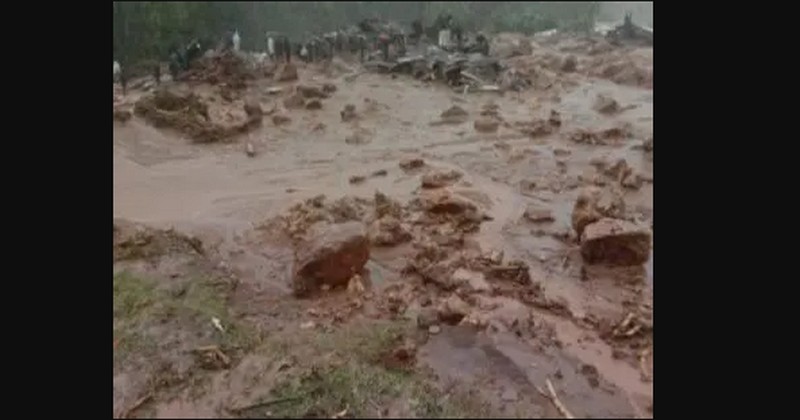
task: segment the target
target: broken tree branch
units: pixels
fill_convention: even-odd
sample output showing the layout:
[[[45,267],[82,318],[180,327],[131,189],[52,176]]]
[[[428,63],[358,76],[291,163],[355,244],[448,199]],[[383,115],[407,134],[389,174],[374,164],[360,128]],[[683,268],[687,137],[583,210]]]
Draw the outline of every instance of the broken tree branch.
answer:
[[[557,395],[551,381],[547,377],[546,383],[548,390],[550,394],[550,398],[553,403],[561,414],[566,418],[573,419],[574,417],[570,412],[560,400]]]

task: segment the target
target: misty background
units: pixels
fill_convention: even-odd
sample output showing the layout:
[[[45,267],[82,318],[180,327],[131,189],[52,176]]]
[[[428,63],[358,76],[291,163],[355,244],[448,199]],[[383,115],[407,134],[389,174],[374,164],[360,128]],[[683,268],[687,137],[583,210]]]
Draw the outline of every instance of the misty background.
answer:
[[[265,47],[265,31],[276,31],[288,35],[293,42],[298,42],[309,36],[355,24],[364,18],[378,17],[399,23],[408,28],[413,20],[419,19],[428,27],[441,12],[450,13],[465,31],[485,31],[489,33],[505,31],[529,33],[553,29],[578,32],[592,30],[596,21],[611,22],[620,21],[626,10],[634,15],[634,22],[652,27],[652,2],[113,2],[113,44],[114,58],[128,63],[143,60],[165,60],[171,47],[180,46],[195,38],[215,43],[228,31],[239,30],[242,49],[262,51]]]

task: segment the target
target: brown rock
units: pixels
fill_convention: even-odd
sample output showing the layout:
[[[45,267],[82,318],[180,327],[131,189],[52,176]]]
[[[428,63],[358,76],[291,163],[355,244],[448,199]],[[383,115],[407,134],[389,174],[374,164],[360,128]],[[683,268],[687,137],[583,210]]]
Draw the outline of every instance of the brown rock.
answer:
[[[356,109],[355,110],[355,105],[351,104],[347,104],[340,113],[341,119],[344,122],[348,122],[353,120],[357,118]]]
[[[133,113],[129,110],[114,109],[113,112],[113,119],[117,121],[125,122],[131,119]]]
[[[255,149],[252,143],[248,142],[246,144],[245,152],[248,157],[254,157],[256,154]]]
[[[288,109],[297,109],[301,108],[305,106],[305,100],[301,94],[296,93],[291,96],[283,100],[284,106]]]
[[[378,218],[381,218],[388,215],[396,218],[400,218],[402,214],[402,207],[400,203],[392,199],[379,191],[376,191],[374,197],[375,212]]]
[[[308,101],[305,106],[306,109],[311,110],[318,110],[322,108],[322,103],[318,99],[314,99],[309,101]]]
[[[346,284],[353,276],[361,271],[369,256],[369,243],[365,233],[363,224],[355,221],[321,227],[312,232],[310,239],[299,245],[296,254],[296,269],[293,284],[294,296],[303,297],[323,284],[334,286]]]
[[[453,325],[459,323],[470,311],[470,306],[456,295],[451,295],[440,304],[438,308],[438,312],[439,318],[442,322]]]
[[[625,208],[624,201],[618,191],[611,189],[606,189],[602,190],[596,187],[588,187],[580,193],[573,208],[572,217],[572,226],[580,238],[587,224],[593,223],[604,217],[621,218],[624,216]]]
[[[540,208],[536,206],[529,205],[525,211],[523,215],[525,218],[532,222],[537,223],[553,222],[555,219],[552,213],[549,209]]]
[[[644,141],[643,145],[643,149],[647,152],[652,152],[653,150],[653,137],[651,137]]]
[[[632,190],[636,190],[640,189],[644,181],[642,177],[637,173],[629,173],[626,177],[622,179],[621,184],[624,188],[630,189]]]
[[[456,105],[455,105],[450,108],[446,110],[441,113],[441,119],[465,119],[468,117],[468,113],[462,108]]]
[[[388,175],[388,171],[384,169],[374,171],[371,175],[373,177],[379,177],[386,176]]]
[[[402,169],[407,171],[420,168],[424,166],[425,164],[424,160],[419,158],[410,158],[408,159],[404,159],[400,161],[399,165]]]
[[[581,254],[585,262],[591,264],[604,264],[618,266],[628,266],[644,264],[649,258],[651,246],[651,234],[650,230],[627,221],[616,219],[604,218],[587,225],[581,237]]]
[[[574,72],[577,68],[577,60],[576,56],[572,55],[568,55],[563,62],[561,66],[561,70],[564,72]]]
[[[263,114],[263,110],[259,101],[252,98],[245,101],[244,105],[244,109],[246,114],[251,117],[261,117]]]
[[[286,115],[282,114],[276,114],[272,116],[272,118],[273,124],[277,126],[285,124],[291,122],[291,118]]]
[[[428,329],[429,327],[438,323],[438,313],[435,308],[430,307],[422,308],[417,315],[416,321],[417,325],[420,329]]]
[[[461,178],[462,174],[455,170],[450,170],[448,171],[438,171],[426,174],[422,177],[421,184],[422,188],[439,188],[453,184]]]
[[[603,170],[604,174],[614,179],[621,181],[626,178],[633,173],[632,169],[624,158],[620,158],[612,165],[608,167]]]
[[[324,93],[329,95],[337,91],[337,86],[331,83],[324,83],[322,87],[322,90]]]
[[[554,110],[551,110],[550,115],[548,119],[548,123],[552,126],[557,128],[561,127],[562,123],[560,113]]]
[[[493,133],[497,132],[500,123],[497,120],[489,118],[482,118],[474,121],[474,126],[475,130],[481,133]]]
[[[553,151],[554,155],[557,156],[562,157],[571,155],[572,152],[568,149],[562,148],[555,148]]]
[[[371,134],[369,131],[362,129],[358,129],[349,135],[345,137],[345,143],[352,145],[358,145],[367,144],[371,142]]]
[[[362,278],[359,274],[355,274],[349,279],[347,287],[347,292],[353,295],[357,296],[362,294],[366,291]]]
[[[276,73],[276,80],[282,82],[298,80],[298,74],[296,66],[292,63],[286,63],[280,67]]]

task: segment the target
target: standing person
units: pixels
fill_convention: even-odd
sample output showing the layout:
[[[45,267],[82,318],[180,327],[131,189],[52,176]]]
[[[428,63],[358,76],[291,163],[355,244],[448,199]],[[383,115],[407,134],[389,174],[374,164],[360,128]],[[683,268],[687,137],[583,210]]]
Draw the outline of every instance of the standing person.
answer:
[[[291,47],[290,42],[287,36],[282,36],[283,51],[285,55],[285,60],[287,64],[291,62]]]
[[[153,67],[153,73],[156,85],[158,86],[160,85],[161,77],[161,64],[160,62],[156,62]]]
[[[391,40],[389,36],[386,32],[381,32],[378,38],[379,46],[382,52],[383,60],[387,62],[389,61],[389,45]]]
[[[358,45],[360,57],[360,61],[363,62],[365,61],[366,39],[366,38],[363,34],[359,34],[361,35],[358,35]]]
[[[241,39],[237,29],[234,33],[232,37],[232,43],[234,51],[239,51],[240,49],[240,45]]]

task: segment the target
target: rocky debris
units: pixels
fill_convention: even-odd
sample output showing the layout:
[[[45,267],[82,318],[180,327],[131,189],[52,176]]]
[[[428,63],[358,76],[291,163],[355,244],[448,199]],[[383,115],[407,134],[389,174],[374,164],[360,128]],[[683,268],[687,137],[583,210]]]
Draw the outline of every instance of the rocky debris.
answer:
[[[380,246],[394,246],[404,242],[408,242],[412,239],[412,235],[408,230],[397,218],[388,215],[375,221],[370,225],[369,234],[370,241],[373,245]]]
[[[472,232],[477,230],[482,222],[487,219],[486,215],[479,211],[476,205],[470,201],[461,197],[451,194],[448,191],[441,194],[417,198],[411,203],[422,208],[430,219],[438,224],[450,223],[456,228],[464,232]]]
[[[295,296],[303,297],[325,283],[332,287],[345,284],[362,270],[369,257],[369,244],[363,224],[359,222],[347,222],[320,227],[314,232],[310,239],[300,244],[296,252],[296,270],[292,286]]]
[[[593,77],[609,80],[617,84],[652,89],[652,57],[639,57],[622,51],[610,54],[605,54],[595,57],[585,66],[587,75]]]
[[[521,285],[531,285],[531,280],[528,266],[524,261],[518,260],[511,260],[504,264],[495,264],[487,266],[485,271],[488,278],[507,281]]]
[[[328,95],[330,95],[336,92],[337,90],[337,86],[331,83],[324,83],[322,86],[322,92]]]
[[[425,164],[424,160],[420,158],[408,158],[400,161],[399,165],[402,170],[408,171],[421,168],[426,165]]]
[[[308,101],[304,107],[308,110],[318,110],[322,109],[322,103],[318,99],[315,99]]]
[[[357,117],[355,105],[351,104],[347,104],[340,112],[342,122],[348,122],[357,119]]]
[[[279,67],[275,77],[277,81],[282,82],[286,82],[291,81],[298,80],[298,74],[296,66],[292,63],[285,63]]]
[[[560,70],[564,72],[573,72],[577,70],[577,63],[578,65],[577,59],[575,55],[569,54],[564,60],[561,66]]]
[[[291,122],[291,118],[288,116],[284,114],[276,114],[272,116],[272,120],[273,124],[277,126],[285,124]]]
[[[447,171],[437,171],[423,175],[421,181],[422,188],[430,189],[439,188],[451,185],[461,179],[463,175],[459,171],[453,170]]]
[[[571,155],[572,152],[568,149],[562,148],[558,148],[558,147],[553,150],[553,154],[558,157],[563,157]]]
[[[461,122],[466,121],[469,115],[464,109],[454,104],[453,106],[442,112],[440,116],[442,121],[449,122]]]
[[[375,214],[377,218],[381,218],[385,216],[391,216],[400,219],[402,216],[402,207],[400,203],[392,199],[379,191],[376,191],[374,197]]]
[[[329,97],[320,87],[301,85],[296,86],[296,92],[306,99],[323,99]]]
[[[621,180],[621,185],[625,188],[633,190],[637,190],[640,189],[644,181],[644,179],[641,175],[637,173],[631,172]]]
[[[514,124],[520,132],[533,138],[546,136],[552,134],[557,126],[547,121],[535,119],[537,120],[525,122],[515,122]]]
[[[463,289],[469,292],[474,292],[478,293],[491,291],[491,285],[487,282],[483,273],[477,271],[473,271],[463,268],[456,269],[451,278],[451,283],[460,289]]]
[[[199,59],[195,61],[190,69],[179,76],[177,80],[184,81],[190,80],[195,81],[203,81],[213,85],[223,84],[232,89],[241,90],[247,87],[246,80],[255,78],[254,72],[249,68],[245,59],[233,51],[224,51],[220,53],[214,53],[210,55]]]
[[[219,124],[211,122],[208,105],[193,93],[183,95],[164,89],[160,89],[153,94],[141,98],[134,106],[134,112],[158,128],[173,128],[187,135],[194,141],[200,143],[216,142],[235,135],[245,133],[261,124],[261,116],[245,116],[240,122],[231,124]]]
[[[625,126],[621,126],[602,130],[597,132],[581,129],[569,134],[569,139],[574,142],[579,144],[602,145],[610,144],[610,143],[628,138],[630,135],[629,127]]]
[[[633,170],[628,164],[624,158],[620,158],[612,165],[604,167],[603,172],[605,175],[610,177],[620,182],[627,177],[632,174]]]
[[[489,102],[483,106],[480,115],[482,116],[500,118],[499,105],[493,102]]]
[[[164,230],[152,228],[139,224],[116,218],[113,225],[113,261],[130,260],[144,260],[170,254],[195,254],[204,255],[203,244],[199,239],[179,233],[171,229]]]
[[[372,173],[371,174],[372,177],[381,177],[386,176],[388,175],[388,171],[385,169],[379,169],[381,170],[377,170]]]
[[[296,93],[288,97],[283,100],[284,107],[288,109],[297,109],[305,107],[305,100],[301,93]]]
[[[345,137],[345,143],[351,145],[358,145],[369,144],[371,141],[372,133],[364,128],[358,128],[349,135]]]
[[[132,118],[132,113],[130,110],[124,109],[115,108],[113,111],[113,118],[115,121],[126,122]]]
[[[474,123],[474,128],[477,132],[484,133],[494,133],[498,130],[500,123],[498,120],[491,118],[479,118]]]
[[[312,128],[312,132],[324,132],[326,128],[326,125],[323,123],[318,123]]]
[[[600,113],[609,115],[618,113],[620,111],[620,107],[617,101],[610,97],[610,96],[599,94],[596,99],[592,109]]]
[[[470,306],[455,294],[446,298],[437,308],[439,320],[447,324],[454,325],[459,323],[466,316],[470,313]]]
[[[261,106],[260,101],[251,98],[245,101],[244,106],[244,111],[248,116],[261,118],[263,115],[263,110]]]
[[[323,194],[318,196],[308,199],[291,207],[280,219],[283,229],[289,237],[296,241],[303,240],[311,227],[317,225],[335,223],[339,224],[351,221],[363,221],[367,213],[367,208],[370,204],[368,200],[351,197],[344,197],[329,203]]]
[[[490,45],[490,52],[491,56],[501,59],[506,59],[518,56],[527,56],[533,53],[533,49],[530,40],[522,34],[512,33],[499,33],[491,38]]]
[[[435,335],[441,332],[441,327],[438,325],[432,325],[428,328],[428,332],[433,335]]]
[[[548,119],[548,124],[553,127],[556,128],[560,128],[562,124],[560,113],[554,110],[551,110],[550,115]]]
[[[354,175],[349,178],[349,183],[352,184],[360,184],[366,181],[366,177],[362,175]]]
[[[523,215],[526,219],[534,223],[544,223],[556,221],[554,217],[551,210],[532,205],[529,205],[526,209]]]
[[[575,203],[572,214],[572,227],[580,238],[586,226],[603,218],[623,218],[625,213],[625,204],[620,193],[615,189],[602,189],[595,187],[588,187],[580,193]]]
[[[364,282],[360,274],[355,274],[349,279],[347,286],[347,292],[352,295],[359,296],[365,293],[366,289]]]
[[[624,220],[603,218],[595,222],[587,225],[581,236],[581,254],[585,262],[591,264],[603,264],[617,266],[628,266],[644,264],[649,258],[651,243],[651,234],[649,229]]]

